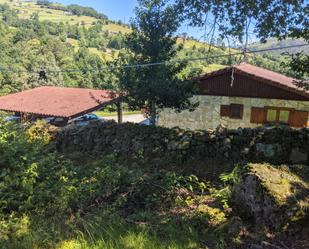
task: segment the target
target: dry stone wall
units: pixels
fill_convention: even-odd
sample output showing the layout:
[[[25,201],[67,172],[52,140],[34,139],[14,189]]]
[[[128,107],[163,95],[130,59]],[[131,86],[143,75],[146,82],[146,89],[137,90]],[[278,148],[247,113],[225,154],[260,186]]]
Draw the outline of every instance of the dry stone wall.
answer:
[[[58,133],[56,143],[58,150],[64,152],[84,152],[95,155],[106,153],[117,153],[121,156],[126,159],[138,157],[154,162],[164,163],[175,162],[183,162],[193,160],[205,160],[209,159],[218,160],[224,160],[232,163],[242,161],[264,162],[277,163],[308,163],[309,145],[309,129],[305,129],[295,130],[285,126],[279,127],[260,127],[252,129],[248,128],[233,129],[229,130],[225,129],[218,129],[212,132],[206,131],[195,131],[144,126],[128,123],[119,125],[113,122],[91,123],[89,126],[72,128],[67,128]]]

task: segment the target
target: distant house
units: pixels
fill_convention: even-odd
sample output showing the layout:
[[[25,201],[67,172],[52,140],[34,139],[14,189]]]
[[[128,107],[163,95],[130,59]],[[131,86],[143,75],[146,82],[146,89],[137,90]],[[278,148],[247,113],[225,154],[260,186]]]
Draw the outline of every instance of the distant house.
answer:
[[[178,113],[171,109],[163,109],[159,115],[159,125],[166,127],[178,127],[186,129],[214,129],[220,125],[233,129],[241,127],[254,127],[268,123],[283,123],[295,128],[309,127],[308,117],[309,107],[309,91],[302,90],[295,85],[295,79],[285,76],[281,74],[258,67],[243,62],[242,64],[229,67],[201,76],[198,80],[198,95],[193,97],[193,100],[199,101],[199,106],[194,112],[185,111]]]

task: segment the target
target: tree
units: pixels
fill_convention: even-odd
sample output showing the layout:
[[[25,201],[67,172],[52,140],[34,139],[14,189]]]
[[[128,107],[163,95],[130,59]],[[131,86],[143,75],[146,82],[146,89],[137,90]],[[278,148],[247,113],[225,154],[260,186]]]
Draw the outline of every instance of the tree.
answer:
[[[136,10],[136,17],[132,24],[133,32],[126,37],[126,44],[129,52],[121,56],[122,64],[150,64],[164,61],[169,63],[152,66],[132,68],[128,68],[120,70],[120,89],[127,94],[126,98],[130,105],[141,108],[146,107],[151,118],[151,124],[155,124],[157,112],[157,108],[169,107],[178,110],[190,108],[194,106],[190,101],[195,89],[193,81],[184,80],[179,77],[179,73],[185,68],[186,63],[171,63],[175,57],[178,49],[176,45],[176,38],[174,35],[177,30],[179,23],[175,10],[171,5],[167,4],[168,0],[138,0],[139,5]]]
[[[259,38],[264,39],[271,37],[281,37],[288,36],[292,30],[296,27],[304,26],[308,17],[308,1],[304,0],[258,0],[254,1],[248,0],[239,1],[235,0],[206,0],[176,0],[176,8],[183,13],[183,17],[189,19],[194,26],[198,26],[211,25],[209,24],[215,25],[218,30],[227,34],[238,36],[240,40],[244,37],[248,24],[250,23]],[[213,16],[212,21],[204,17],[208,14]]]
[[[192,25],[197,26],[212,25],[212,28],[218,30],[223,39],[229,36],[237,37],[241,43],[248,35],[251,29],[263,43],[270,37],[275,37],[280,39],[284,39],[288,37],[295,38],[302,38],[309,43],[309,2],[306,0],[250,0],[241,0],[243,1],[231,0],[176,0],[175,6],[179,13],[182,13],[182,18],[190,20]],[[291,60],[288,64],[292,71],[294,71],[296,76],[302,80],[297,84],[305,89],[309,89],[309,56],[302,53],[291,56]],[[213,17],[210,24],[209,16]]]

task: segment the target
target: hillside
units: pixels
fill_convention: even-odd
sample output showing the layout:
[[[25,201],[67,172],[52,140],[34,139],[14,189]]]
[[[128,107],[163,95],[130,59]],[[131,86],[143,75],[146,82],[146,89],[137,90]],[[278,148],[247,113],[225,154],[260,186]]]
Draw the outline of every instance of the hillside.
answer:
[[[77,5],[62,5],[43,0],[38,1],[0,0],[0,26],[1,60],[0,65],[2,69],[0,73],[0,95],[42,85],[55,85],[64,86],[114,89],[117,81],[113,72],[108,69],[107,63],[112,62],[118,58],[119,53],[126,53],[124,38],[124,34],[131,32],[130,27],[120,22],[110,20],[104,15],[91,8]],[[177,59],[204,58],[208,60],[193,61],[189,62],[187,67],[182,73],[183,78],[192,73],[197,74],[213,71],[232,64],[241,62],[243,57],[238,55],[230,57],[229,54],[239,52],[235,49],[229,49],[222,46],[211,46],[193,39],[177,38],[177,45],[182,46]],[[262,55],[250,55],[248,59],[250,63],[280,72],[287,73],[286,69],[280,67],[280,60]],[[50,72],[44,82],[33,72],[42,70]]]
[[[13,9],[18,10],[18,16],[23,19],[29,19],[32,14],[37,13],[40,21],[50,21],[58,23],[62,22],[67,23],[73,25],[82,25],[88,27],[92,26],[100,20],[94,17],[82,15],[75,15],[66,11],[62,10],[55,9],[51,9],[38,4],[36,0],[31,1],[15,0],[9,1],[11,0],[0,0],[0,4],[7,4]],[[110,32],[118,32],[127,33],[131,31],[128,26],[124,24],[118,24],[110,20],[105,20],[107,21],[105,25],[103,25],[104,29]]]
[[[297,45],[303,44],[307,43],[304,40],[300,39],[292,39],[288,39],[279,41],[280,40],[274,39],[270,39],[265,43],[256,42],[249,45],[249,49],[253,51],[280,47],[292,46]],[[272,51],[266,52],[264,53],[269,53],[276,56],[280,56],[283,53],[288,53],[293,54],[297,53],[302,52],[309,55],[309,46],[305,46],[305,47],[294,48],[290,48]]]

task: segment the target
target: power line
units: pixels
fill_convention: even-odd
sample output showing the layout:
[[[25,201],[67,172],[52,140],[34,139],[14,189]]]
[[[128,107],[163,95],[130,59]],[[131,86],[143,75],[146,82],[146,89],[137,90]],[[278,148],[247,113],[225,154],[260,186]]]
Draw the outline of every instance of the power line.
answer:
[[[169,61],[164,61],[151,63],[126,65],[116,66],[109,66],[103,67],[100,69],[79,69],[57,70],[44,70],[42,69],[38,71],[15,70],[10,69],[0,68],[0,72],[23,73],[35,73],[39,74],[42,70],[46,73],[65,73],[88,72],[101,72],[107,69],[121,69],[138,68],[151,67],[176,63],[180,63],[198,61],[207,61],[211,59],[234,56],[243,55],[244,53],[243,51],[239,52],[230,54],[225,54],[203,57],[193,58],[181,59]],[[281,47],[269,48],[258,50],[252,50],[248,51],[248,49],[245,53],[248,54],[252,54],[271,51],[287,49],[292,48],[309,46],[308,42],[307,44],[292,45],[288,46]]]

